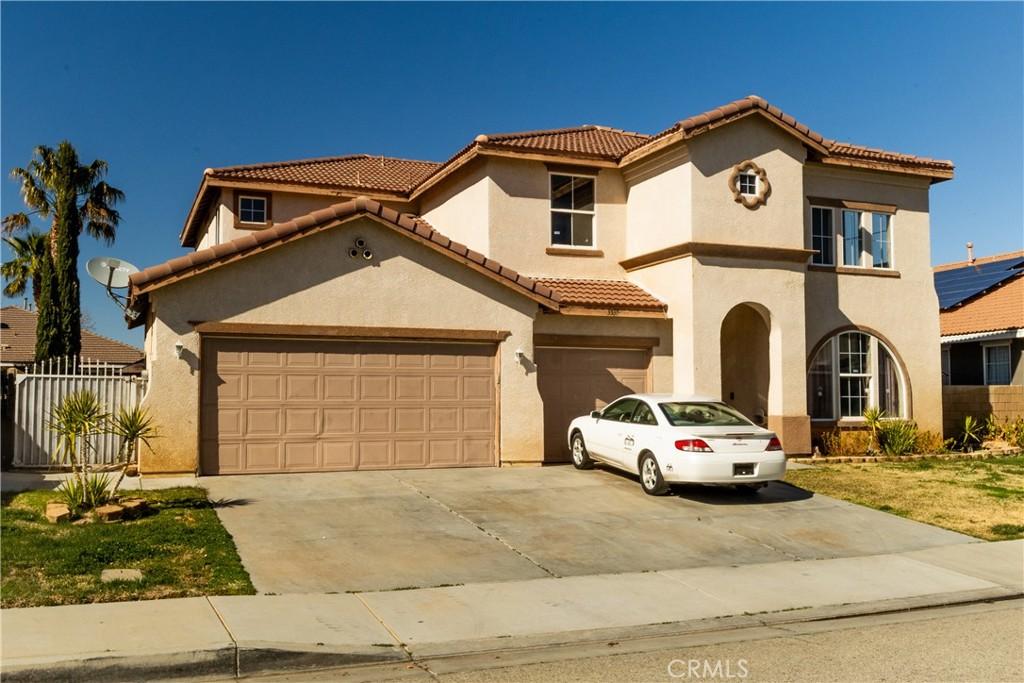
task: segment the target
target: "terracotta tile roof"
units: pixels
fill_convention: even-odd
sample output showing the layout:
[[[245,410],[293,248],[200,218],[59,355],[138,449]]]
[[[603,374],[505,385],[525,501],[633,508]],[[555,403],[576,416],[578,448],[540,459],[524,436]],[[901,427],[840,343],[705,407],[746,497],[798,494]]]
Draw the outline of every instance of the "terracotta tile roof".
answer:
[[[1024,328],[1024,271],[991,290],[955,308],[940,312],[940,327],[942,336],[1019,328]]]
[[[147,293],[160,287],[267,250],[310,234],[314,234],[360,215],[371,216],[394,228],[400,233],[415,239],[536,300],[544,306],[557,310],[559,306],[560,296],[548,287],[446,237],[434,229],[424,219],[408,214],[402,214],[375,201],[364,197],[359,197],[241,237],[184,255],[133,274],[130,279],[129,298],[134,309],[141,312],[148,306]],[[144,318],[140,316],[134,320],[134,325],[141,324]]]
[[[537,278],[538,282],[547,286],[559,294],[563,305],[599,308],[652,311],[667,311],[667,305],[637,285],[629,281],[569,278]]]
[[[306,159],[208,169],[206,175],[212,178],[231,180],[256,181],[301,185],[336,187],[393,192],[406,192],[441,165],[435,162],[403,159],[362,154],[354,155]]]
[[[0,362],[21,365],[33,363],[35,350],[37,313],[15,306],[8,306],[0,309]],[[115,365],[127,365],[137,363],[145,356],[139,348],[84,330],[81,332],[82,350],[80,355],[82,359]]]
[[[941,160],[871,148],[844,142],[828,141],[829,156],[847,159],[875,161],[907,166],[953,172],[953,162],[946,160]]]
[[[616,160],[626,153],[642,144],[649,139],[649,135],[596,125],[586,125],[577,127],[509,133],[479,135],[475,141],[486,147],[528,151],[534,151]]]

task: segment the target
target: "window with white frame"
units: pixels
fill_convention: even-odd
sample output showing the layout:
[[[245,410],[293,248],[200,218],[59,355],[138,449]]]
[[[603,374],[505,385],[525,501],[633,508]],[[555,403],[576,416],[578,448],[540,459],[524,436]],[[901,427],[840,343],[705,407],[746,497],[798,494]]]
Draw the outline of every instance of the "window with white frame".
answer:
[[[551,244],[560,246],[593,247],[595,243],[595,190],[596,178],[589,176],[550,174],[551,231]]]
[[[833,225],[834,212],[832,208],[822,207],[812,207],[812,248],[815,252],[811,259],[814,264],[831,266],[835,265],[835,229]]]
[[[239,220],[241,223],[264,224],[267,222],[267,201],[266,197],[262,197],[241,195],[239,198]]]
[[[741,195],[750,196],[757,196],[757,175],[749,172],[739,173],[737,180],[737,185]]]
[[[1009,344],[1001,344],[984,346],[984,381],[986,385],[1009,385],[1011,378],[1011,361]]]
[[[901,372],[891,351],[877,338],[864,332],[852,331],[841,333],[825,341],[811,362],[808,373],[808,412],[813,420],[859,419],[868,408],[877,407],[889,417],[903,417],[903,396],[904,384]]]
[[[842,210],[842,242],[843,266],[861,266],[863,259],[863,251],[861,229],[861,224],[862,211]]]
[[[891,215],[883,213],[871,213],[872,228],[871,235],[872,267],[879,268],[888,268],[891,266],[890,261],[890,233],[889,228]]]

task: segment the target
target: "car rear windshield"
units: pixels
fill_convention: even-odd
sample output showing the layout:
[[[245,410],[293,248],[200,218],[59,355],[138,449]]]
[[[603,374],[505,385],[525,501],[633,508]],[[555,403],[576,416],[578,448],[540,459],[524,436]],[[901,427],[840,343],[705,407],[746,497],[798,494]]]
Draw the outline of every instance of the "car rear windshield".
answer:
[[[724,404],[699,402],[666,402],[658,404],[672,426],[749,426],[753,424],[740,414]]]

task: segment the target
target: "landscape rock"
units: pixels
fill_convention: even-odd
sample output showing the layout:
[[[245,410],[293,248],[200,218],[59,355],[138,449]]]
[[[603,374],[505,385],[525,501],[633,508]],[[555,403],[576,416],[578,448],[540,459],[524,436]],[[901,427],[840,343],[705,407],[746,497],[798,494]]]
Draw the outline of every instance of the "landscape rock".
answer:
[[[148,507],[146,500],[135,498],[137,499],[130,499],[122,500],[118,503],[124,510],[123,516],[129,518],[133,518],[141,516],[146,510]]]
[[[143,577],[142,571],[137,569],[105,569],[101,571],[101,582],[108,583],[115,581],[140,581]]]
[[[94,512],[102,521],[109,522],[119,521],[124,513],[124,509],[122,506],[114,504],[109,504],[95,508]]]
[[[69,522],[71,518],[71,513],[69,507],[65,504],[57,502],[49,502],[46,507],[45,516],[52,523],[56,523]]]

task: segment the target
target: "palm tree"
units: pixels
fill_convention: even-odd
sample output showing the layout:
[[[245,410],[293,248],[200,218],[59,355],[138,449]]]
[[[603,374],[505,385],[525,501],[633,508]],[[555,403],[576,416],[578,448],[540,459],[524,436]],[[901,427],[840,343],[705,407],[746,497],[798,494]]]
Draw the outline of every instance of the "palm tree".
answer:
[[[46,258],[49,239],[45,233],[31,231],[24,237],[13,236],[2,238],[13,252],[13,257],[0,266],[0,272],[6,284],[3,290],[4,295],[10,297],[18,297],[23,295],[30,284],[35,305],[38,310],[42,272],[42,261]]]
[[[26,168],[14,168],[10,174],[20,181],[23,200],[30,211],[13,213],[3,218],[2,227],[6,234],[28,228],[34,215],[51,220],[49,239],[50,247],[40,266],[36,357],[40,360],[53,356],[76,355],[80,352],[81,319],[77,265],[79,251],[78,239],[83,230],[92,237],[113,243],[121,217],[114,206],[124,199],[124,193],[104,181],[108,168],[106,161],[96,160],[86,165],[81,165],[76,149],[67,141],[62,141],[56,148],[38,146]]]

